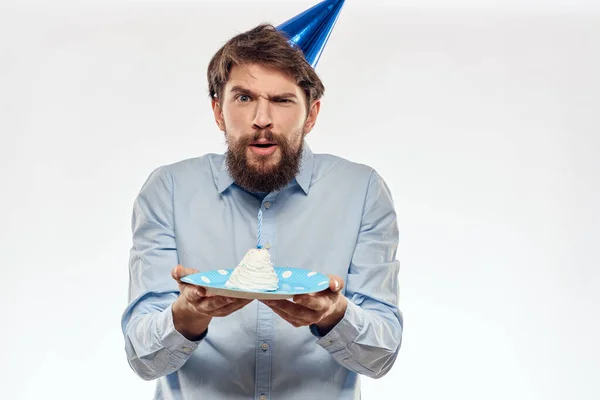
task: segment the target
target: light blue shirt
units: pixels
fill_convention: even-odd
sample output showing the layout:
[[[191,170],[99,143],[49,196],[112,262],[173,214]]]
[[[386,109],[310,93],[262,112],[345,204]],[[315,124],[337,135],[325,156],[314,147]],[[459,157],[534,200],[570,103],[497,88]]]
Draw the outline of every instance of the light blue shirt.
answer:
[[[235,184],[226,167],[223,155],[211,154],[158,168],[148,178],[135,201],[132,220],[133,242],[130,257],[129,303],[122,317],[126,354],[132,369],[143,379],[157,381],[155,399],[254,399],[259,400],[360,399],[360,375],[378,378],[386,374],[395,362],[401,343],[403,319],[398,307],[398,281],[399,263],[396,259],[398,240],[397,219],[390,192],[384,181],[372,168],[330,155],[315,154],[305,145],[301,168],[297,176],[284,189],[261,196],[249,193]],[[262,303],[255,301],[227,317],[213,318],[204,337],[197,342],[189,341],[174,329],[171,305],[180,293],[170,273],[177,264],[203,271],[236,267],[248,249],[256,246],[257,216],[260,206],[263,214],[262,241],[270,251],[274,265],[309,269],[342,277],[346,283],[343,293],[349,300],[345,317],[322,338],[314,326],[295,328]]]

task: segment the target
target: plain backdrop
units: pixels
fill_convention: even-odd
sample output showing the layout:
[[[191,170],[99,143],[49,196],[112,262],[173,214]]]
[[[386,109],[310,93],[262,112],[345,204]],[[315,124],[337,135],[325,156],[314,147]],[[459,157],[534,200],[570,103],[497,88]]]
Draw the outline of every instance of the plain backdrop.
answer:
[[[484,399],[595,400],[600,398],[600,210],[600,114],[600,8],[592,1],[480,1],[347,1],[317,69],[326,86],[320,118],[308,141],[314,152],[338,155],[377,168],[392,190],[399,217],[401,306],[405,319],[404,342],[392,372],[380,380],[363,379],[363,399]],[[228,38],[263,22],[280,23],[317,3],[307,0],[258,2],[158,1],[116,1],[0,2],[0,298],[2,309],[0,375],[2,399],[152,399],[154,383],[140,380],[127,365],[119,322],[127,301],[130,219],[133,200],[150,172],[158,166],[226,148],[210,111],[205,74],[209,58]]]

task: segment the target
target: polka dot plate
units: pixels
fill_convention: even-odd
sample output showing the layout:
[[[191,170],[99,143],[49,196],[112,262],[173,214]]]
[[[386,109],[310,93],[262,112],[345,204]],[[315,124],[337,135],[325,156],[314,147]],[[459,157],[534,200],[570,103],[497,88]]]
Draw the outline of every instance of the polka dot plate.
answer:
[[[227,288],[225,285],[231,274],[234,269],[227,269],[215,270],[188,275],[182,278],[181,281],[206,288],[207,294],[249,299],[267,300],[286,299],[292,298],[295,295],[313,293],[327,289],[329,286],[329,278],[325,275],[315,271],[307,270],[298,268],[278,267],[273,267],[279,279],[279,286],[278,290],[272,291],[251,291]]]

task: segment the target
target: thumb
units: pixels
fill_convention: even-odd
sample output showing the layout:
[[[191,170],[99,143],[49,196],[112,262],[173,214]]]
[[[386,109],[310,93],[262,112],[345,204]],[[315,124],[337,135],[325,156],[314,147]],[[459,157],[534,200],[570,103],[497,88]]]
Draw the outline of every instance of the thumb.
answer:
[[[178,265],[172,269],[171,274],[172,278],[176,280],[177,281],[179,281],[181,277],[181,269],[183,269],[184,268],[180,265]]]
[[[177,265],[176,267],[172,269],[171,274],[172,278],[181,283],[180,280],[182,277],[198,272],[197,270],[190,268],[185,268],[181,265]]]
[[[333,292],[337,292],[341,291],[344,286],[344,280],[334,275],[328,275],[330,279],[329,285],[329,289]]]

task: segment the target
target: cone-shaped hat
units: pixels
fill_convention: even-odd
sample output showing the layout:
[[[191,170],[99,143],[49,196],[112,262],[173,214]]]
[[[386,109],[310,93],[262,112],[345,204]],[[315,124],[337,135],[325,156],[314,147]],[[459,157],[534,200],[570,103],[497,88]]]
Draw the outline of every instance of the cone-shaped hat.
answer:
[[[290,42],[296,45],[303,51],[305,58],[312,67],[315,68],[336,22],[345,0],[325,0],[300,14],[277,26],[277,30],[284,32],[288,35]]]

